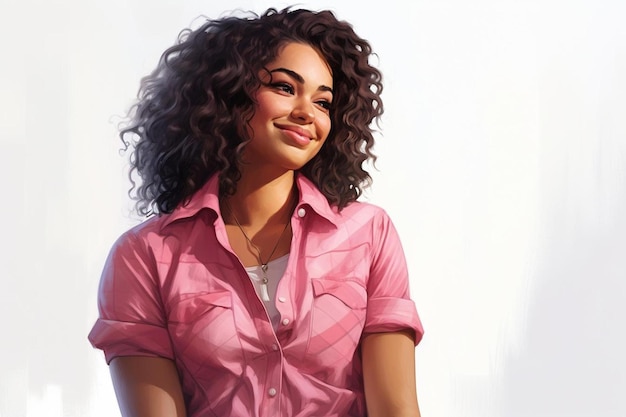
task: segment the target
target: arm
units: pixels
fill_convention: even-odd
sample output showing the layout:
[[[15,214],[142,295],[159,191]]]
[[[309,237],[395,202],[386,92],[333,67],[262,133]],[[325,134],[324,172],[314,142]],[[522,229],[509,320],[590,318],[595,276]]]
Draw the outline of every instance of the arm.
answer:
[[[389,333],[374,333],[366,335],[361,342],[365,398],[369,417],[420,417],[416,391],[415,374],[414,341],[413,332],[409,330]]]
[[[123,417],[186,417],[186,412],[179,377],[174,362],[166,358],[134,356],[121,356],[113,359],[110,364],[110,370],[119,406]]]
[[[93,346],[103,350],[109,366],[121,414],[125,417],[185,417],[185,409],[179,377],[174,363],[170,337],[167,328],[154,257],[145,238],[140,238],[133,232],[127,232],[118,239],[111,250],[104,267],[99,287],[98,302],[100,315],[90,333],[89,338]]]

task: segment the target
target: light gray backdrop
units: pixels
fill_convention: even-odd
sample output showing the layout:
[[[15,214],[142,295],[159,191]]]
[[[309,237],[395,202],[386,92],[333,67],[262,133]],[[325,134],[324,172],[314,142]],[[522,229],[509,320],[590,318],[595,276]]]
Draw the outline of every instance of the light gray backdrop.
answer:
[[[626,416],[626,381],[624,321],[626,314],[626,37],[626,2],[604,0],[546,1],[384,1],[336,0],[300,3],[309,9],[331,8],[372,43],[385,78],[385,113],[376,149],[380,157],[374,185],[365,198],[388,209],[400,232],[409,261],[412,291],[427,333],[416,351],[419,396],[424,417]],[[104,258],[117,235],[137,222],[126,195],[125,160],[119,153],[116,125],[136,94],[140,77],[148,73],[182,28],[197,24],[200,13],[214,18],[233,8],[263,10],[288,3],[240,0],[229,2],[154,0],[65,1],[5,0],[0,7],[0,172],[2,176],[0,286],[0,417],[94,417],[119,415],[103,354],[91,348],[86,337],[96,317],[96,290]]]

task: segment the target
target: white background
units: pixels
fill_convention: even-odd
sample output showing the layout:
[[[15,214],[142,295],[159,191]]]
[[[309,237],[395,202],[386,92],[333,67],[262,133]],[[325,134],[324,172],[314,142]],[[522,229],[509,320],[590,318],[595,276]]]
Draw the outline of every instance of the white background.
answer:
[[[409,262],[412,292],[427,333],[416,351],[419,395],[424,417],[626,416],[626,338],[624,334],[626,305],[626,2],[604,0],[536,1],[384,1],[336,0],[300,3],[311,9],[331,8],[371,42],[384,75],[386,109],[376,149],[380,158],[367,199],[386,208],[400,231]],[[148,73],[182,28],[196,24],[199,14],[215,17],[236,7],[261,12],[270,6],[284,7],[288,3],[136,0],[74,1],[2,1],[0,8],[0,112],[1,236],[0,281],[0,417],[90,417],[119,415],[103,354],[90,346],[86,337],[96,317],[96,290],[104,258],[117,235],[139,221],[130,214],[124,158],[115,127],[135,96],[141,76]]]

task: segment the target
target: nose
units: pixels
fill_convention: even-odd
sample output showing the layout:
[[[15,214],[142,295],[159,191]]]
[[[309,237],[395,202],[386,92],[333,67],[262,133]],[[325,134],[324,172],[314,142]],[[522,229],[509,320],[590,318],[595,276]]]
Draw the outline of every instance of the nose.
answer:
[[[301,99],[296,102],[294,107],[291,113],[291,117],[298,122],[305,124],[311,123],[315,120],[315,115],[313,105],[309,101],[304,99]]]

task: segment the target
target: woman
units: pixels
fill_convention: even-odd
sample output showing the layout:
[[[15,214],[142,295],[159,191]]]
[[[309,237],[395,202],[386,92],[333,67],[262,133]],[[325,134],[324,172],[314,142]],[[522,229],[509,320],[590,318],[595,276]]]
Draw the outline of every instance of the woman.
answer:
[[[209,21],[197,30],[183,32],[177,44],[165,52],[156,70],[144,80],[131,124],[122,131],[122,138],[135,137],[132,165],[143,181],[137,190],[139,212],[159,214],[122,235],[113,247],[103,271],[99,293],[100,317],[89,335],[93,345],[104,350],[123,416],[419,416],[415,387],[414,348],[423,333],[413,302],[409,298],[406,264],[397,233],[383,209],[356,201],[370,177],[361,165],[373,156],[371,122],[382,114],[380,73],[368,63],[370,45],[329,11],[269,10],[263,15],[246,18],[230,17]]]

